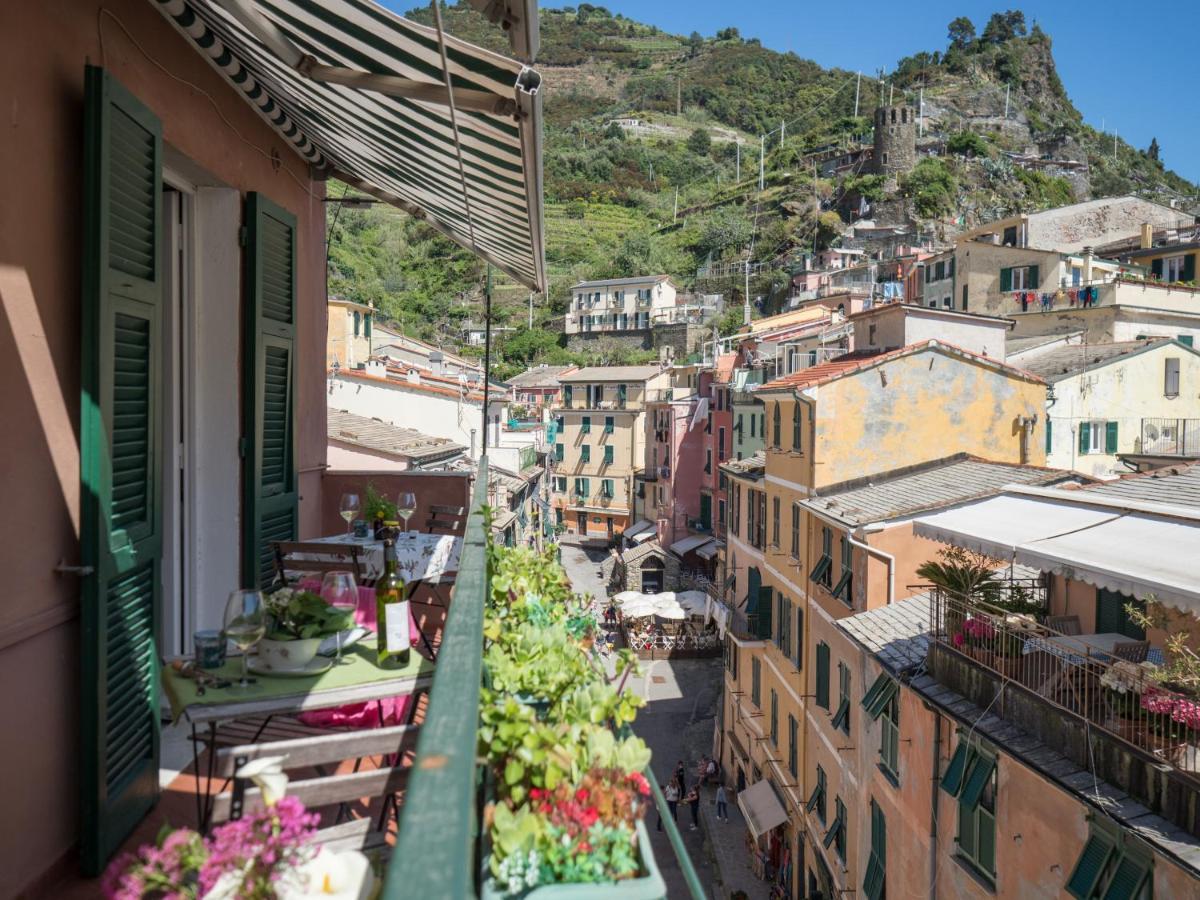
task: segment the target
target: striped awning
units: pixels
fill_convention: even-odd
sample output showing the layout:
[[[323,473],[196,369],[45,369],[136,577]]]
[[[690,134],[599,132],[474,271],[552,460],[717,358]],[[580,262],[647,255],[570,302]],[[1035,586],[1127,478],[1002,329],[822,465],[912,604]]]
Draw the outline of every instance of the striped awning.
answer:
[[[542,199],[540,76],[528,66],[405,19],[369,0],[151,0],[298,154],[314,166],[364,192],[409,212],[534,290],[545,289]]]

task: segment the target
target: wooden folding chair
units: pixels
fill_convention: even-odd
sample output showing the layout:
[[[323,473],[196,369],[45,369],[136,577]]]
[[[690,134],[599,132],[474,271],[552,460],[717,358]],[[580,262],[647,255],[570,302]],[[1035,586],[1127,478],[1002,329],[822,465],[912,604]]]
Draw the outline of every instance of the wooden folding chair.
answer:
[[[1150,647],[1149,641],[1141,641],[1119,642],[1113,645],[1112,654],[1115,658],[1136,663],[1144,662],[1147,658]]]
[[[1063,635],[1082,635],[1080,620],[1078,615],[1065,615],[1063,616],[1048,616],[1045,622],[1046,626]]]
[[[403,762],[404,753],[414,748],[418,726],[404,725],[385,728],[335,733],[274,742],[243,745],[219,749],[216,764],[216,775],[232,780],[232,789],[214,797],[212,821],[219,823],[237,819],[264,806],[261,791],[236,778],[236,771],[247,762],[261,757],[286,756],[282,766],[289,773],[299,769],[317,770],[318,776],[289,781],[287,794],[297,798],[311,810],[329,807],[337,807],[336,822],[315,834],[314,842],[336,850],[386,850],[389,818],[399,812],[395,795],[406,787],[410,766]],[[384,800],[377,821],[370,815],[342,821],[352,803],[367,800],[368,806],[376,799]],[[382,756],[381,765],[376,768],[362,768],[363,759]],[[352,772],[338,772],[349,761],[354,761]]]
[[[334,544],[322,542],[274,542],[277,583],[284,585],[294,584],[307,578],[320,579],[324,574],[334,571],[350,571],[354,576],[357,584],[364,586],[365,570],[363,564],[366,549],[356,544]]]

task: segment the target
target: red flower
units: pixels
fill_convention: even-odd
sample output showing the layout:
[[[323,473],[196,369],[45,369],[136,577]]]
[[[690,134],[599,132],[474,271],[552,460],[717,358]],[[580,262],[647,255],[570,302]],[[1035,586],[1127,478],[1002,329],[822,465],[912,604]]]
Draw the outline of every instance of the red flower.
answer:
[[[575,796],[576,802],[582,803],[586,802],[589,796],[589,792],[585,789],[581,788],[576,791]]]
[[[649,795],[651,791],[649,783],[643,774],[639,772],[634,772],[629,775],[629,779],[635,786],[638,792],[643,795]]]
[[[581,841],[577,847],[577,851],[583,853],[588,853],[592,851],[591,845],[586,841]]]

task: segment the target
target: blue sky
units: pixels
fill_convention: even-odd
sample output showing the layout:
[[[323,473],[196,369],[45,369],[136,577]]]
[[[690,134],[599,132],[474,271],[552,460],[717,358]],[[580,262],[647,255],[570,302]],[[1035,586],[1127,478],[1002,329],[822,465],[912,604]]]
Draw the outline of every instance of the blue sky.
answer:
[[[996,9],[1019,8],[1052,37],[1058,70],[1069,94],[1090,125],[1116,132],[1135,147],[1144,148],[1157,136],[1165,164],[1194,181],[1200,181],[1200,122],[1191,110],[1190,63],[1200,32],[1200,2],[1147,0],[1135,4],[1098,0],[1085,4],[1064,2],[1021,4],[1013,0],[898,3],[885,0],[822,0],[757,0],[735,4],[713,0],[608,0],[595,4],[674,33],[687,34],[694,30],[709,38],[721,27],[736,26],[744,37],[756,37],[772,49],[794,52],[823,64],[871,74],[881,68],[890,70],[901,57],[923,50],[945,49],[947,23],[961,14],[972,18],[979,32]],[[548,1],[544,7],[575,5]]]

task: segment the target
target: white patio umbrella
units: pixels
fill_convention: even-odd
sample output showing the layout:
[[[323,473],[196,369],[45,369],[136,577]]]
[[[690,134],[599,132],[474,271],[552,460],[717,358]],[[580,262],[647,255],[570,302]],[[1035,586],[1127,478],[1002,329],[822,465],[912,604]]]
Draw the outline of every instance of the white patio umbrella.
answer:
[[[686,618],[688,614],[675,598],[674,594],[656,595],[654,606],[654,615],[660,618],[671,620],[681,620]]]
[[[622,605],[622,613],[627,618],[639,618],[648,616],[655,613],[656,605],[652,599],[643,596],[628,602]]]
[[[693,615],[702,616],[706,614],[708,607],[708,595],[702,591],[694,590],[690,590],[679,593],[676,597],[677,602],[688,614]]]
[[[629,602],[645,596],[641,592],[629,590],[619,593],[609,598],[619,606],[623,606]]]

